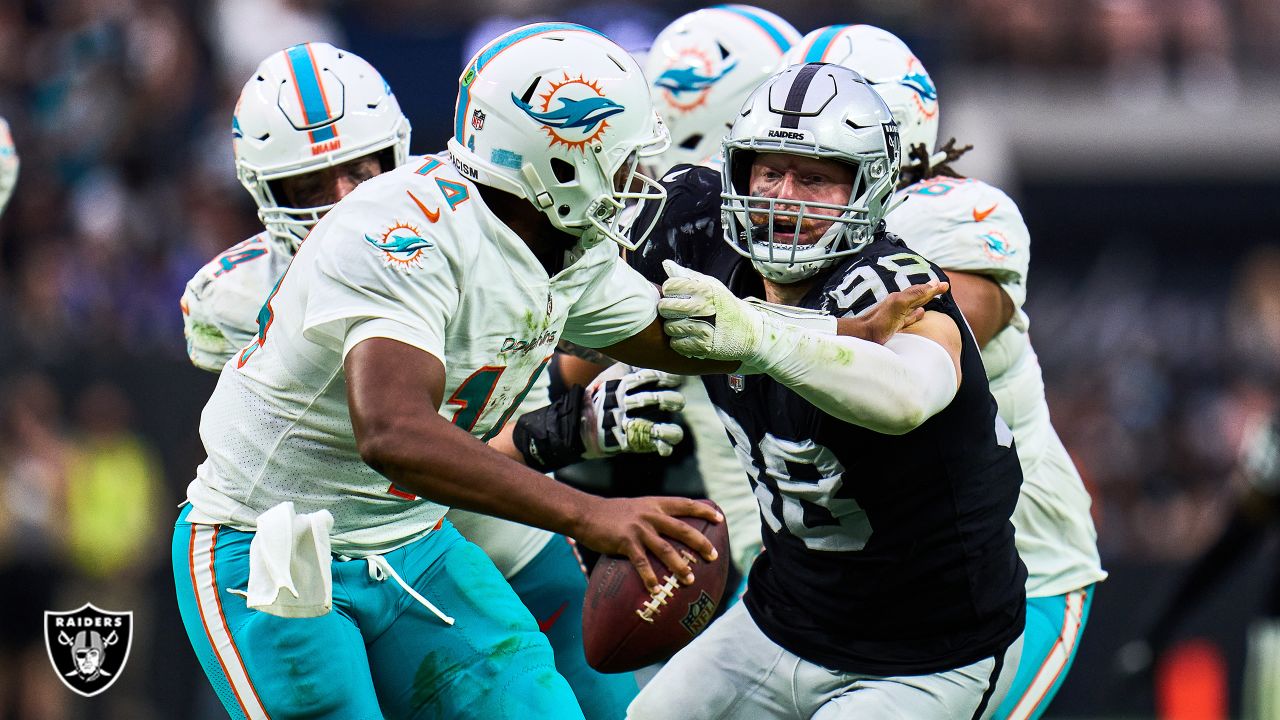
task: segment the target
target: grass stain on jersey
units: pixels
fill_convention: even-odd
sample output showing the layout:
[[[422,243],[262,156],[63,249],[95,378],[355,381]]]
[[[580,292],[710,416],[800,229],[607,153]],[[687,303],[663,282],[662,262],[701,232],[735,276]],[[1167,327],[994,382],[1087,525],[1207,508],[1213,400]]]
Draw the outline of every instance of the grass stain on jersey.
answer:
[[[209,339],[222,340],[226,339],[224,333],[215,325],[197,321],[193,321],[188,329],[190,334],[203,338]]]

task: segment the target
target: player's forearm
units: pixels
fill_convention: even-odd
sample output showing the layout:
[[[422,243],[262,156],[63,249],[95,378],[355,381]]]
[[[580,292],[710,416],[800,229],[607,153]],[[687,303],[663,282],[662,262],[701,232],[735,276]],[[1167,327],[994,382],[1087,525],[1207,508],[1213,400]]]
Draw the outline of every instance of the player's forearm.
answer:
[[[1013,302],[1001,286],[989,277],[965,272],[949,271],[952,295],[971,328],[980,348],[984,347],[1002,330],[1009,324],[1014,312]]]
[[[666,372],[683,375],[723,374],[735,372],[738,368],[738,363],[687,357],[673,350],[659,320],[655,319],[648,327],[629,338],[600,351],[617,360],[637,367],[658,369]]]
[[[516,447],[512,439],[516,423],[512,422],[507,424],[499,434],[491,439],[487,443],[488,447],[502,455],[524,465],[528,465],[524,457]]]
[[[775,325],[765,331],[770,335],[768,347],[759,360],[749,363],[752,368],[769,375],[825,412],[844,421],[882,433],[896,435],[915,429],[950,403],[959,387],[954,364],[946,349],[932,340],[908,334],[897,334],[883,346],[857,338],[818,333],[798,328]]]
[[[359,438],[361,455],[369,465],[403,489],[441,504],[491,515],[572,536],[595,498],[557,482],[511,458],[507,452],[519,454],[507,439],[507,450],[496,450],[435,415],[404,421],[395,426],[374,431]]]

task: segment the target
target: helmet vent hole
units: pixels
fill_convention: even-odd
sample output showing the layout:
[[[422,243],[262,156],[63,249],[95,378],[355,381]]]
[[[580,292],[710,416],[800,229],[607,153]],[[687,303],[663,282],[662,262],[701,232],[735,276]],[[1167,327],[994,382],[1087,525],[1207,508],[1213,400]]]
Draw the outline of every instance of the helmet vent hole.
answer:
[[[565,184],[572,182],[576,179],[576,170],[574,166],[563,159],[557,158],[550,158],[550,165],[555,176],[558,182]]]
[[[702,134],[692,134],[684,139],[679,146],[680,148],[688,150],[695,150],[704,137]]]
[[[720,52],[721,58],[722,60],[728,58],[730,54],[729,50],[721,43],[717,42],[717,46]]]
[[[624,64],[611,54],[609,54],[608,57],[618,68],[622,72],[626,73],[626,68]]]
[[[534,78],[521,97],[521,101],[525,104],[528,105],[538,85],[542,81],[542,76],[540,75]]]
[[[558,214],[562,217],[568,216],[571,210],[570,206],[566,204],[559,206],[557,210]]]

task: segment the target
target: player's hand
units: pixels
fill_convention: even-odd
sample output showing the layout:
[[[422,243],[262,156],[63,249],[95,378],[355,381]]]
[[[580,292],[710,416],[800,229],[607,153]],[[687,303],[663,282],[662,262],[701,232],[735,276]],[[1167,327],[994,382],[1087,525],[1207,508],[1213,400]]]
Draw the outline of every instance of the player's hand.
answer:
[[[685,397],[675,389],[683,382],[683,377],[655,370],[635,368],[619,363],[605,370],[587,387],[581,428],[585,449],[584,458],[598,458],[622,452],[639,453],[655,452],[664,457],[671,454],[675,445],[683,440],[683,429],[672,421],[671,413],[683,410]]]
[[[4,119],[0,117],[0,212],[4,209],[11,195],[16,184],[20,163],[8,124]]]
[[[661,585],[658,575],[665,568],[653,566],[645,551],[651,552],[683,584],[691,584],[694,579],[689,559],[666,539],[671,538],[696,551],[708,562],[716,560],[718,554],[710,540],[704,535],[678,519],[682,517],[696,517],[715,522],[723,522],[723,516],[709,505],[685,498],[668,497],[597,499],[574,530],[573,536],[584,545],[600,553],[627,557],[635,567],[646,587],[655,592]]]
[[[198,368],[211,372],[220,373],[228,358],[236,352],[236,348],[226,336],[220,327],[199,317],[201,305],[198,298],[188,286],[180,301],[188,358]]]
[[[658,302],[658,311],[664,322],[664,330],[671,339],[671,347],[681,354],[692,358],[742,362],[755,358],[765,330],[765,315],[748,303],[736,297],[719,280],[683,267],[670,260],[663,260],[663,267],[669,277],[661,287],[662,297]]]
[[[862,339],[882,344],[899,331],[914,324],[922,318],[925,311],[923,306],[949,289],[949,284],[945,282],[932,281],[928,283],[910,286],[904,290],[891,293],[861,316],[853,319],[856,324],[853,334]],[[841,334],[850,334],[845,331],[844,321],[841,321]]]

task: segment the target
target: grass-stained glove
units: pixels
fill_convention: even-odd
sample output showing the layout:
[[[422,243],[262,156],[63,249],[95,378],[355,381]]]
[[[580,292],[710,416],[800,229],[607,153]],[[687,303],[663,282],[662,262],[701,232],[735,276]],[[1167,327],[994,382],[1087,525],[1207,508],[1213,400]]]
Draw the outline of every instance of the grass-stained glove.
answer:
[[[671,413],[684,409],[684,396],[675,389],[683,382],[682,377],[654,370],[632,368],[624,364],[617,364],[603,371],[586,389],[576,385],[550,405],[522,415],[517,422],[512,439],[528,466],[542,472],[550,472],[585,459],[597,458],[624,452],[638,453],[655,452],[667,457],[683,438],[683,429],[672,421]]]
[[[662,296],[658,302],[658,312],[664,320],[664,330],[671,339],[671,347],[681,354],[693,358],[728,361],[748,362],[757,356],[764,331],[765,317],[760,311],[735,296],[717,279],[683,267],[670,260],[663,260],[663,267],[669,277],[661,287]]]
[[[778,344],[788,329],[797,328],[816,333],[834,335],[837,331],[837,320],[831,315],[808,309],[771,303],[754,298],[739,299],[718,280],[666,260],[663,266],[670,278],[664,282],[658,308],[673,349],[691,358],[742,362],[742,373],[757,372],[771,345]]]
[[[677,389],[683,382],[683,377],[655,370],[634,368],[621,363],[604,370],[587,388],[582,427],[586,458],[597,458],[622,452],[639,453],[657,452],[660,456],[669,456],[683,437],[682,429],[670,415],[683,409],[685,398]]]

